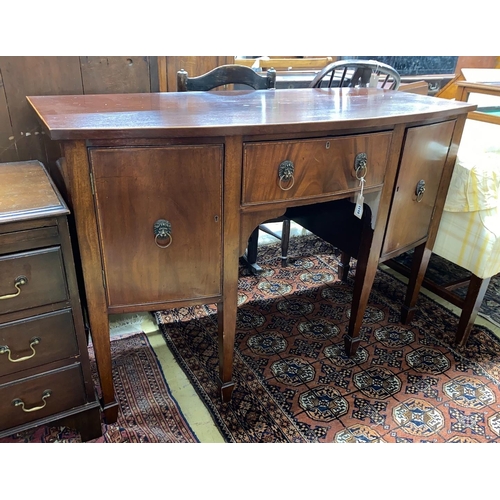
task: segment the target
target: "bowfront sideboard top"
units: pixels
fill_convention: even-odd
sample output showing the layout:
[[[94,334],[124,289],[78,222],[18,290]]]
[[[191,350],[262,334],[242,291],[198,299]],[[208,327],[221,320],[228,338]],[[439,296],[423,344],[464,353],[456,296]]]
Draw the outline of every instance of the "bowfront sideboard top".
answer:
[[[365,204],[370,196],[373,220],[368,221],[369,238],[363,239],[359,249],[351,312],[345,340],[347,355],[353,355],[361,340],[360,330],[378,262],[414,247],[419,249],[412,287],[413,297],[418,291],[434,241],[467,113],[475,109],[474,105],[403,92],[368,89],[333,88],[106,95],[33,96],[28,99],[50,138],[61,143],[64,158],[60,163],[68,203],[75,219],[89,319],[102,390],[102,404],[107,422],[115,422],[118,410],[112,380],[108,314],[141,311],[155,311],[176,307],[215,303],[218,307],[219,343],[219,384],[223,401],[230,400],[234,384],[232,374],[237,309],[238,263],[247,246],[249,236],[260,223],[283,215],[286,211],[334,201],[352,199],[364,185]]]
[[[27,97],[53,140],[110,139],[172,137],[202,137],[291,133],[303,132],[306,124],[308,132],[331,131],[361,127],[392,127],[397,124],[454,116],[474,106],[463,103],[402,92],[384,91],[373,89],[296,89],[173,93],[80,95]]]

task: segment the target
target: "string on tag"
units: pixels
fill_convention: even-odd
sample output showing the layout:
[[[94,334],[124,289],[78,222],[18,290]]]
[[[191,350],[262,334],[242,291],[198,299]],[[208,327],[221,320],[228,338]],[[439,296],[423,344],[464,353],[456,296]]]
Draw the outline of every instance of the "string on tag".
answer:
[[[376,69],[370,74],[369,87],[372,88],[376,88],[378,87],[379,79],[379,64],[377,64],[376,67]]]

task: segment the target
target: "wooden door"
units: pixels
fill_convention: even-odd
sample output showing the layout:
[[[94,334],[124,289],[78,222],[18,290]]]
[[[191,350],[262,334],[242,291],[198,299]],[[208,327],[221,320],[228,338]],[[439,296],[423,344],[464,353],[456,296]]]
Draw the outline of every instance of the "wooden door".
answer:
[[[392,253],[395,255],[426,241],[442,174],[447,157],[455,124],[454,120],[441,123],[409,128],[406,134],[397,180],[395,185],[391,209],[382,252],[382,257]],[[419,183],[425,187],[423,194],[417,195]]]
[[[218,145],[189,146],[112,148],[97,148],[90,151],[91,165],[94,181],[95,198],[108,302],[109,307],[154,304],[221,295],[221,291],[222,189],[222,171],[223,145]],[[170,237],[155,238],[154,224],[160,220],[167,220],[171,226]]]

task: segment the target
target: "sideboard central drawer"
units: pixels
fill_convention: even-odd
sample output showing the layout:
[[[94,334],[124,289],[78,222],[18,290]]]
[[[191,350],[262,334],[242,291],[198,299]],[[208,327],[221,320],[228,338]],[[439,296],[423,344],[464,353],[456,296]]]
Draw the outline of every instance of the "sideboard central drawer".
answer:
[[[383,184],[392,132],[383,132],[340,137],[273,142],[249,143],[244,144],[243,185],[242,204],[254,204],[294,199],[312,198],[330,194],[356,191],[360,186],[359,177],[365,176],[365,188],[379,186]],[[362,158],[366,158],[366,169],[359,168]]]

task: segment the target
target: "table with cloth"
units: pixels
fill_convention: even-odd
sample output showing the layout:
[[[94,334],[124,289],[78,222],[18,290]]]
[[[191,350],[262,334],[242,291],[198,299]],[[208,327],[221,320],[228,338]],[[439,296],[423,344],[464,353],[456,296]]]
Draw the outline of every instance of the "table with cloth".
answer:
[[[453,174],[433,250],[438,255],[457,265],[470,271],[472,275],[467,297],[463,306],[456,340],[459,345],[465,345],[483,297],[491,277],[500,272],[500,127],[495,124],[469,119],[466,123]]]

